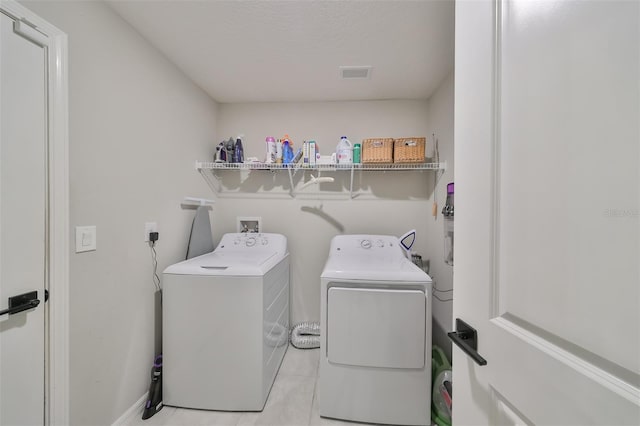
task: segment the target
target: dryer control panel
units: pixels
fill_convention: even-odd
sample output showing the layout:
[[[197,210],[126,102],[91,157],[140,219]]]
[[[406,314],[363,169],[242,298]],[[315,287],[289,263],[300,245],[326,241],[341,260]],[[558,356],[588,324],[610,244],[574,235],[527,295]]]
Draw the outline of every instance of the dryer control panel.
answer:
[[[342,235],[334,237],[332,241],[331,250],[331,254],[339,256],[361,255],[366,254],[370,256],[394,256],[398,255],[403,256],[402,248],[397,237],[386,235]]]

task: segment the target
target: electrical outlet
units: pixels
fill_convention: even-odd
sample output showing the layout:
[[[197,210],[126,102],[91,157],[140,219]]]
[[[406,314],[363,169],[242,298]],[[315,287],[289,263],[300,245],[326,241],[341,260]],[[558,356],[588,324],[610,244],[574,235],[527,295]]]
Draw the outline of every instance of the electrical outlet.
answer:
[[[150,241],[149,234],[152,232],[158,232],[157,222],[146,222],[145,224],[144,239],[145,243]]]

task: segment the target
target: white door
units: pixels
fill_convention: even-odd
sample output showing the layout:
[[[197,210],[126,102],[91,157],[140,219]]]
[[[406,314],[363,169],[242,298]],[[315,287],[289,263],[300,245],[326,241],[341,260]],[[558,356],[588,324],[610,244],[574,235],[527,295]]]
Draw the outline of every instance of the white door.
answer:
[[[453,424],[604,424],[609,425],[640,424],[640,151],[640,67],[640,3],[636,1],[496,1],[458,1],[456,5],[455,150],[456,178],[456,261],[454,273],[454,318],[460,318],[477,330],[478,352],[488,363],[481,367],[454,344],[453,357]]]
[[[46,81],[44,49],[14,31],[14,20],[4,14],[0,13],[0,243],[0,311],[9,310],[8,297],[35,291],[39,306],[16,313],[6,313],[0,316],[0,425],[35,425],[44,423],[45,361],[45,318],[44,295],[46,279],[45,265],[46,205]],[[25,300],[17,302],[18,307],[29,302]]]

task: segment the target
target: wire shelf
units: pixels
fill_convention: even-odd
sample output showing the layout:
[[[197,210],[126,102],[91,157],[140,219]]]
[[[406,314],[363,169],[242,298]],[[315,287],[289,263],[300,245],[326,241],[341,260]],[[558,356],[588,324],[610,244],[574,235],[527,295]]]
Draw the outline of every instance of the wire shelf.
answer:
[[[254,163],[226,163],[204,162],[196,162],[196,170],[265,170],[269,171],[286,170],[299,171],[297,170],[322,171],[356,171],[360,170],[365,171],[387,171],[416,170],[446,170],[446,162],[434,163],[395,163],[373,164],[328,164],[302,165]]]

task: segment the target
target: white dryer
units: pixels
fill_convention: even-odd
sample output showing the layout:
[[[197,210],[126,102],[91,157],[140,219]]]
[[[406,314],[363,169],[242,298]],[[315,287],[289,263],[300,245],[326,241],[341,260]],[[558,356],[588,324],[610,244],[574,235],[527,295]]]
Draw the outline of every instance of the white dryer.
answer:
[[[289,256],[286,237],[276,234],[238,234],[224,234],[215,251],[169,266],[163,274],[163,404],[173,406],[202,409],[234,411],[260,411],[265,407],[266,400],[288,345],[289,313]]]
[[[319,411],[321,416],[370,423],[414,425],[430,425],[431,382],[431,278],[407,258],[398,238],[392,236],[372,235],[341,235],[333,238],[328,258],[321,276],[321,354],[319,380]]]

